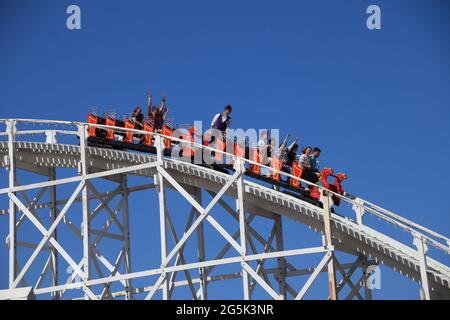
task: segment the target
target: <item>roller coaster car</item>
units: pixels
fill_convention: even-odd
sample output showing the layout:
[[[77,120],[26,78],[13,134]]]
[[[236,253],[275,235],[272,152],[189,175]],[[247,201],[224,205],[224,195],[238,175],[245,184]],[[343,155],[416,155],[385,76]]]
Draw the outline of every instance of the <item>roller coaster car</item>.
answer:
[[[112,115],[108,115],[105,119],[105,125],[110,126],[119,127],[123,127],[124,125],[123,121],[116,119],[116,117]],[[107,128],[106,131],[106,136],[105,138],[109,140],[115,140],[115,138],[116,134],[121,135],[122,137],[126,136],[122,133],[118,134],[120,133],[115,132],[115,130],[111,128]]]
[[[245,143],[237,141],[235,141],[234,146],[234,155],[238,157],[245,158],[247,158],[246,157],[248,153],[246,149]]]
[[[136,125],[136,123],[130,119],[125,119],[124,122],[124,127],[127,129],[139,129]],[[131,143],[130,144],[134,142],[134,139],[135,133],[131,131],[126,131],[125,136],[124,142],[129,143]]]
[[[264,157],[258,149],[254,148],[249,150],[249,154],[250,160],[251,160],[257,163],[249,166],[248,172],[249,172],[255,175],[261,175],[261,169],[259,164],[264,164],[263,161]],[[270,159],[270,164],[266,164],[273,168],[269,177],[272,181],[281,182],[281,177],[280,172],[283,166],[283,162],[280,158],[276,156],[272,156]]]
[[[185,157],[194,157],[195,153],[195,151],[192,145],[188,143],[187,143],[182,146],[182,156]],[[196,131],[194,127],[190,127],[185,134],[180,137],[181,139],[194,143],[195,141],[195,131]]]
[[[151,118],[147,118],[142,125],[128,118],[120,120],[111,115],[104,117],[99,117],[96,113],[92,112],[88,114],[88,124],[113,126],[116,127],[130,129],[141,130],[147,132],[144,134],[137,134],[133,132],[112,128],[107,128],[105,129],[92,126],[88,126],[88,145],[103,148],[112,148],[118,150],[133,150],[156,154],[156,148],[154,145],[154,133],[156,130]],[[164,150],[163,152],[165,156],[171,156],[172,145],[177,143],[173,142],[169,139],[164,139]],[[164,124],[163,128],[160,130],[162,134],[169,136],[173,134],[173,127],[168,124]]]
[[[303,169],[302,168],[298,163],[297,161],[293,161],[292,165],[292,169],[291,174],[297,178],[302,178],[303,173]],[[300,188],[301,186],[301,184],[299,180],[291,178],[289,182],[290,185],[295,188]]]
[[[165,136],[171,136],[174,130],[174,128],[167,124],[164,124],[161,131],[161,134]],[[170,139],[166,138],[164,138],[164,145],[167,150],[171,148],[172,142]]]
[[[149,133],[145,135],[143,140],[143,144],[147,146],[153,146],[153,140],[154,126],[152,121],[150,120],[148,120],[144,122],[143,126],[143,130],[146,132],[148,132]]]
[[[143,125],[136,123],[130,119],[120,120],[111,115],[101,117],[91,111],[88,116],[88,123],[95,125],[105,125],[114,127],[143,130],[145,134],[137,134],[133,132],[110,128],[105,129],[88,126],[88,145],[98,147],[122,150],[133,150],[156,154],[153,137],[156,130],[151,118],[144,121]],[[243,142],[234,141],[234,155],[253,161],[244,175],[269,183],[286,193],[317,206],[322,207],[320,200],[320,191],[318,187],[313,187],[310,191],[303,188],[299,180],[292,178],[287,181],[282,180],[280,173],[283,169],[283,161],[275,155],[271,157],[270,162],[271,172],[269,176],[261,175],[261,165],[263,165],[263,155],[255,148],[249,148]],[[331,168],[322,169],[319,185],[338,194],[345,194],[340,183],[348,178],[346,174],[338,173],[335,177]],[[213,156],[216,163],[212,165],[199,164],[229,174],[234,165],[223,163],[224,154],[220,152],[213,152]],[[180,156],[193,158],[196,150],[189,143],[181,144]],[[172,157],[172,146],[179,144],[167,138],[163,138],[164,156]],[[303,171],[300,165],[294,160],[291,170],[292,175],[297,178],[303,178]],[[219,151],[226,151],[227,142],[222,137],[215,141],[213,148]],[[180,138],[190,142],[194,142],[195,129],[191,127]],[[175,128],[165,123],[160,131],[165,136],[172,136]],[[205,134],[202,139],[203,145],[210,146],[211,137]],[[340,203],[340,198],[333,196],[333,202],[337,207]],[[336,178],[332,185],[327,182],[329,175]]]
[[[215,162],[218,164],[222,164],[223,162],[224,155],[225,154],[221,153],[226,151],[226,141],[222,136],[221,138],[220,136],[215,139],[215,149],[222,152],[216,152],[214,158]]]
[[[344,195],[344,190],[341,185],[341,182],[348,179],[348,176],[344,173],[339,173],[333,176],[333,169],[329,168],[324,168],[321,173],[319,184],[320,185],[329,190],[339,194]],[[310,193],[310,197],[319,201],[320,197],[320,191],[318,187],[312,187]],[[332,198],[334,205],[339,206],[340,204],[340,199],[336,196],[332,194]],[[333,184],[330,184],[327,179],[330,176],[335,178]]]
[[[94,112],[90,112],[88,115],[88,123],[92,124],[101,125],[105,125],[105,119],[101,117],[100,117]],[[95,127],[89,126],[88,128],[88,132],[89,136],[94,137],[104,137],[107,135],[106,134],[105,130]]]
[[[257,148],[255,148],[250,150],[250,160],[251,160],[259,164],[261,164],[262,163],[263,157],[262,155]],[[260,166],[256,164],[251,164],[249,167],[248,171],[251,173],[258,175],[262,174],[261,173]]]

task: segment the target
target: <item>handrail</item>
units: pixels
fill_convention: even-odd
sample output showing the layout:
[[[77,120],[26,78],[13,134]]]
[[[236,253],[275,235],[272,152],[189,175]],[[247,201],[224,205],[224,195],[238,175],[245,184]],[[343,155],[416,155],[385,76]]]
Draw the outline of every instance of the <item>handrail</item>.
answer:
[[[357,198],[362,202],[358,202],[346,196],[327,189],[322,186],[294,176],[288,173],[256,162],[252,160],[237,156],[234,154],[197,143],[197,142],[164,135],[154,131],[151,135],[185,144],[189,144],[194,147],[220,153],[233,159],[239,159],[245,163],[252,164],[267,169],[271,172],[275,172],[286,177],[297,180],[307,185],[316,187],[331,194],[352,205],[360,207],[366,211],[371,213],[384,220],[410,233],[415,237],[419,237],[428,243],[450,255],[450,239],[438,233],[409,220],[361,198]],[[116,131],[121,131],[132,132],[138,134],[148,135],[148,132],[142,130],[120,127],[72,121],[51,120],[29,119],[0,119],[0,123],[6,123],[10,121],[37,124],[46,124],[69,125],[80,127],[93,127],[103,129],[113,129]],[[61,134],[72,134],[68,130],[47,130],[43,129],[42,133],[49,131],[54,131]],[[437,238],[446,242],[446,246],[431,237]],[[40,130],[32,130],[29,134],[38,134]]]

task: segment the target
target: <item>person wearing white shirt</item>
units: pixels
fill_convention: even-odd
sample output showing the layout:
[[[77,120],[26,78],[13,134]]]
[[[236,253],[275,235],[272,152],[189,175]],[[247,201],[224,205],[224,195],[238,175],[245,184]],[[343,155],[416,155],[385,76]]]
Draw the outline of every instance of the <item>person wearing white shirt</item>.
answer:
[[[219,130],[221,132],[225,132],[229,128],[231,123],[231,119],[230,115],[232,111],[232,109],[231,105],[226,105],[223,112],[215,115],[211,123],[211,128]]]
[[[262,164],[266,166],[270,166],[270,160],[268,157],[268,151],[269,145],[267,139],[267,131],[262,131],[261,133],[261,137],[257,144],[258,150],[263,157],[262,158]],[[268,177],[270,176],[270,173],[268,169],[263,167],[260,167],[261,176],[262,175]]]

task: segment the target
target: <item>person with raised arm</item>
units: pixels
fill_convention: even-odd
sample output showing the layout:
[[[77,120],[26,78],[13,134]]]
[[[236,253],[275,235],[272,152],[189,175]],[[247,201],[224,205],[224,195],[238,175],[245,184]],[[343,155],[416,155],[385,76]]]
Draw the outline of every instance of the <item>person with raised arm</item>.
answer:
[[[147,114],[149,118],[153,120],[154,129],[157,130],[161,130],[163,126],[169,111],[168,107],[166,105],[166,96],[163,96],[162,99],[161,103],[159,107],[155,105],[152,109],[152,94],[149,90],[148,97]]]

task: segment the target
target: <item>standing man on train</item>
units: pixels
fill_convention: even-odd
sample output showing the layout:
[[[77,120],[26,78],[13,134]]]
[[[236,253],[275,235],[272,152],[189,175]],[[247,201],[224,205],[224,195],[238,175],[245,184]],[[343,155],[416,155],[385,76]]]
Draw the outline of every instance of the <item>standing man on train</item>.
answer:
[[[230,115],[232,111],[232,106],[228,104],[224,107],[224,111],[215,115],[211,123],[211,127],[206,134],[206,138],[209,142],[209,146],[217,145],[218,141],[223,141],[226,145],[226,132],[229,127],[230,129],[231,119]],[[212,156],[214,157],[215,153],[213,151]],[[222,148],[225,149],[225,144]]]
[[[232,108],[230,104],[226,105],[223,112],[215,115],[211,123],[211,128],[219,130],[221,133],[225,133],[228,128],[229,128],[231,123],[231,119],[230,115],[232,111]]]

